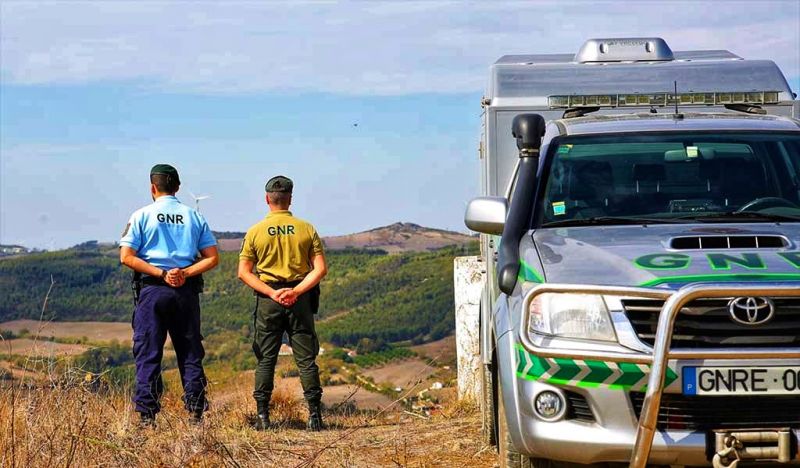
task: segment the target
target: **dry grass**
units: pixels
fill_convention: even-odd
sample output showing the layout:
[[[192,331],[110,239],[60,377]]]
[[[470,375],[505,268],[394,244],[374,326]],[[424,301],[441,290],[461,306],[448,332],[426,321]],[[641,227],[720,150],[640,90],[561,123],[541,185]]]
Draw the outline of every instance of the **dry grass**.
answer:
[[[87,386],[78,381],[79,372],[72,381],[62,377],[58,386],[35,387],[16,384],[0,388],[0,466],[19,467],[204,466],[330,466],[353,467],[391,466],[431,467],[454,464],[462,466],[493,466],[494,454],[480,443],[480,420],[473,408],[459,404],[433,418],[412,417],[398,411],[380,413],[356,411],[351,404],[327,409],[325,418],[330,430],[309,434],[303,429],[307,414],[304,404],[289,392],[280,390],[274,395],[272,415],[275,429],[262,433],[252,431],[253,403],[249,396],[250,387],[234,376],[223,379],[210,390],[213,405],[202,426],[196,427],[189,424],[177,390],[176,376],[168,375],[164,406],[155,429],[140,429],[127,392]],[[224,404],[213,404],[217,396]]]
[[[139,428],[137,415],[133,410],[128,390],[115,388],[97,381],[84,382],[85,373],[70,367],[69,360],[51,357],[43,359],[28,356],[15,380],[0,380],[0,467],[166,467],[269,466],[292,467],[426,467],[455,466],[466,467],[493,466],[496,457],[491,449],[480,442],[480,418],[472,406],[455,403],[433,416],[409,415],[396,406],[379,411],[359,411],[349,398],[329,408],[324,413],[329,430],[310,434],[303,429],[307,415],[305,406],[288,387],[278,386],[274,394],[271,415],[275,428],[265,432],[253,431],[254,405],[250,397],[253,377],[230,371],[209,373],[209,391],[212,407],[201,426],[190,425],[182,406],[178,376],[174,371],[165,373],[166,391],[155,429]],[[43,316],[54,283],[52,279],[42,307]],[[27,375],[34,372],[43,376],[40,380],[33,380]],[[41,324],[32,340],[39,341]]]

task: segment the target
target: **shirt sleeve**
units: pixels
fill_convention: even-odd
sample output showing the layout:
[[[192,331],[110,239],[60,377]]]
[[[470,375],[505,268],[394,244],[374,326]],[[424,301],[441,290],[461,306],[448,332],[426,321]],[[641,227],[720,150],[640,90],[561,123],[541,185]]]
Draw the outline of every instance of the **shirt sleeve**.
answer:
[[[244,238],[242,244],[240,251],[239,258],[248,260],[257,261],[256,253],[253,247],[252,236],[252,230],[246,233]]]
[[[119,242],[121,246],[129,247],[137,251],[141,248],[142,240],[142,234],[141,217],[137,211],[131,216]]]
[[[312,257],[320,256],[324,255],[324,250],[322,242],[318,234],[314,228],[312,228],[312,244],[311,251]]]
[[[201,224],[200,236],[198,244],[198,251],[212,246],[216,246],[217,242],[211,230],[206,221],[203,217],[198,215],[199,220]]]

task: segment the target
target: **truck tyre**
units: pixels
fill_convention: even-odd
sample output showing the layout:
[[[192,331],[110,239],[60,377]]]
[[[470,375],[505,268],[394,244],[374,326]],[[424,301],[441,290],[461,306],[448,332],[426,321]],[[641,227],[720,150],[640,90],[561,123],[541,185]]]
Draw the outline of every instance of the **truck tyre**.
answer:
[[[515,447],[509,433],[502,389],[500,382],[498,380],[497,385],[497,399],[498,403],[497,416],[497,441],[499,462],[500,468],[532,468],[529,458],[520,454]]]
[[[482,417],[482,434],[484,443],[491,446],[497,445],[496,428],[496,421],[494,383],[494,377],[491,365],[482,365],[482,385],[481,389],[482,395],[480,408]]]
[[[496,414],[497,418],[497,437],[498,455],[500,468],[554,468],[554,466],[549,460],[541,459],[532,459],[519,453],[514,446],[509,433],[505,411],[505,405],[503,401],[503,394],[498,381],[497,395],[498,409]]]

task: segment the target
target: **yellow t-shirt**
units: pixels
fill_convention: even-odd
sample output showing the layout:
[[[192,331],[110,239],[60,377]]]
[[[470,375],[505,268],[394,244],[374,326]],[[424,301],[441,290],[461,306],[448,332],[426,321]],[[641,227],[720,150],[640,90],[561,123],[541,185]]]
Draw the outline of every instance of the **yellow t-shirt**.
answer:
[[[286,282],[302,280],[312,269],[311,259],[316,256],[324,254],[322,243],[314,227],[309,223],[294,217],[288,210],[271,211],[265,219],[251,227],[247,232],[243,240],[239,258],[253,261],[256,266],[256,272],[261,280],[268,283],[275,282]]]

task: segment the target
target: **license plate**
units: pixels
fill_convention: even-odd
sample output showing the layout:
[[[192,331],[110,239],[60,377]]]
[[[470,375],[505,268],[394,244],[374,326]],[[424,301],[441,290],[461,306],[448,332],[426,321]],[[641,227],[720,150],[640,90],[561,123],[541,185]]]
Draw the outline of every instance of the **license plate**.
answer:
[[[691,366],[682,368],[683,395],[754,395],[758,394],[781,395],[800,395],[800,367],[796,366],[788,367],[773,366],[755,367],[696,367]]]

